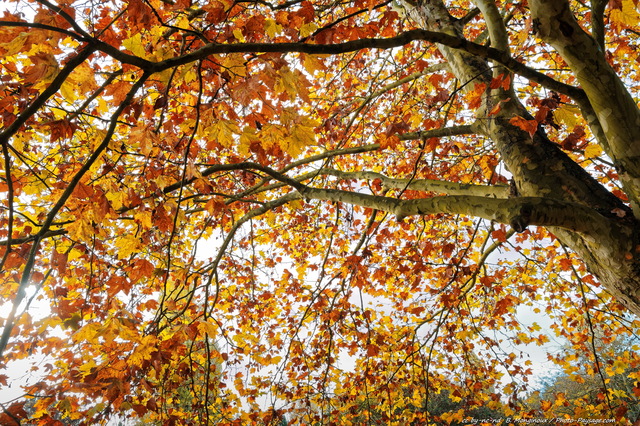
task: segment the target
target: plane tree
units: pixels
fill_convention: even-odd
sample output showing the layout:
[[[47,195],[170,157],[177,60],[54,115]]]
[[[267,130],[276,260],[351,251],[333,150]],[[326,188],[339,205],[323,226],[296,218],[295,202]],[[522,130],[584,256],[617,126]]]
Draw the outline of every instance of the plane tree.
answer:
[[[381,422],[421,423],[430,416],[422,408],[439,395],[516,416],[532,415],[520,399],[534,370],[517,345],[545,345],[550,337],[535,323],[522,323],[523,308],[551,322],[556,334],[591,353],[592,371],[603,371],[593,341],[635,332],[640,305],[640,112],[637,105],[637,11],[635,1],[502,0],[334,1],[319,0],[253,1],[134,0],[121,2],[23,0],[5,3],[0,21],[0,144],[2,149],[0,291],[4,311],[0,349],[3,366],[36,353],[55,359],[41,368],[42,380],[24,391],[36,399],[34,417],[45,423],[61,418],[96,422],[120,412],[167,424],[193,421],[278,423],[284,417],[309,424],[376,416]],[[624,419],[626,407],[612,405],[605,391],[595,410]],[[189,391],[193,402],[176,405],[172,397]],[[463,421],[464,412],[443,413],[443,421]],[[559,363],[570,363],[569,354],[552,358]],[[629,354],[624,362],[638,364],[637,354]]]

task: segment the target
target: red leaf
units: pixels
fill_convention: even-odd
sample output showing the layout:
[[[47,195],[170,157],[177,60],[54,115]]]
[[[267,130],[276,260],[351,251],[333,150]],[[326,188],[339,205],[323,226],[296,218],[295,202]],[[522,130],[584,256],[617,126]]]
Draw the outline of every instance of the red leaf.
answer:
[[[535,120],[528,120],[524,118],[519,116],[515,116],[509,120],[510,124],[511,124],[525,131],[531,135],[529,136],[533,136],[537,130],[538,126],[538,122]]]

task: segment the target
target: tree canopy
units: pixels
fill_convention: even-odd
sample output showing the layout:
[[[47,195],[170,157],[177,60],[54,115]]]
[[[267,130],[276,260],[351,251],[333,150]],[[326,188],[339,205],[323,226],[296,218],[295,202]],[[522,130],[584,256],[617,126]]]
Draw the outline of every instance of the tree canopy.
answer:
[[[21,0],[3,3],[0,20],[0,225],[0,298],[3,310],[0,359],[3,368],[32,355],[45,356],[40,381],[23,390],[39,425],[67,421],[96,425],[113,416],[133,416],[162,424],[370,424],[398,425],[463,422],[480,409],[514,418],[569,416],[554,409],[563,399],[526,405],[534,372],[523,345],[546,345],[555,336],[572,350],[548,355],[570,375],[576,352],[582,352],[599,389],[588,398],[571,404],[572,415],[629,421],[628,404],[640,396],[640,357],[635,349],[603,357],[598,353],[621,336],[634,341],[640,310],[640,113],[637,102],[640,83],[636,0],[351,0],[133,0],[127,1]],[[27,416],[20,399],[1,414],[8,424]],[[551,322],[549,332],[522,320],[523,309]],[[629,372],[625,396],[607,385],[620,372]],[[435,401],[448,401],[455,410],[433,409]]]

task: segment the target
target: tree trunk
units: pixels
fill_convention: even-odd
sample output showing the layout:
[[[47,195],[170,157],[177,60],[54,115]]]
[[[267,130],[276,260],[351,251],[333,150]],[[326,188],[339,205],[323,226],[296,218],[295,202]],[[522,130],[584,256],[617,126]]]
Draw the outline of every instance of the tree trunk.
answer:
[[[541,126],[533,135],[510,123],[513,117],[532,118],[511,87],[508,91],[501,88],[485,90],[482,105],[475,113],[482,133],[492,140],[513,177],[520,196],[551,198],[583,205],[591,209],[612,225],[606,232],[603,228],[578,231],[552,226],[548,227],[564,244],[576,252],[612,295],[634,313],[640,316],[640,247],[638,239],[638,223],[632,210],[562,151],[558,145],[549,140]],[[640,192],[640,142],[640,111],[620,80],[605,59],[595,40],[581,29],[573,17],[566,1],[552,0],[531,0],[530,4],[540,36],[560,53],[578,77],[603,129],[606,140],[601,143],[618,168],[625,189],[633,207]],[[492,71],[489,62],[462,51],[439,45],[439,49],[448,62],[452,73],[471,90],[475,84],[484,84],[489,88],[492,78],[509,71],[499,65]],[[424,0],[406,7],[410,15],[422,28],[463,37],[459,21],[452,17],[441,0]],[[484,15],[493,47],[506,51],[508,47],[504,41],[506,33],[494,2],[478,0],[476,4]],[[496,114],[487,114],[499,105],[500,109]]]

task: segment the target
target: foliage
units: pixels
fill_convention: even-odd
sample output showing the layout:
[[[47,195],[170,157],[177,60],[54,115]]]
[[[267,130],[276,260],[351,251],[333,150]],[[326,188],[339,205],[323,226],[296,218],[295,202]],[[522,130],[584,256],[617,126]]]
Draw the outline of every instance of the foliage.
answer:
[[[100,424],[115,416],[131,416],[165,424],[279,424],[358,424],[363,417],[394,425],[462,422],[480,406],[515,419],[539,416],[525,401],[535,366],[520,349],[548,344],[550,336],[538,323],[522,323],[523,311],[534,312],[573,348],[553,357],[569,370],[578,349],[593,349],[595,335],[606,345],[619,336],[636,333],[640,311],[640,147],[640,111],[637,106],[637,10],[635,1],[502,0],[334,1],[320,0],[136,0],[105,2],[62,0],[19,0],[3,4],[0,26],[0,193],[0,299],[3,311],[0,357],[3,368],[36,353],[52,360],[39,368],[42,380],[24,389],[36,408],[30,421],[45,425],[61,421]],[[615,353],[601,375],[606,380],[638,362],[635,354]],[[605,398],[593,401],[591,413],[624,421],[625,413]],[[434,416],[425,409],[438,394],[467,405]],[[2,421],[13,422],[26,414],[21,402],[7,407]],[[640,392],[635,370],[627,376],[632,394]]]
[[[571,365],[564,364],[564,370],[548,376],[543,381],[542,389],[533,393],[528,401],[529,406],[556,418],[571,418],[577,414],[586,419],[600,417],[594,408],[605,401],[632,423],[640,419],[640,406],[639,402],[640,392],[635,384],[640,373],[640,360],[637,354],[638,349],[637,342],[623,337],[595,351],[577,347],[564,348],[575,362]]]

